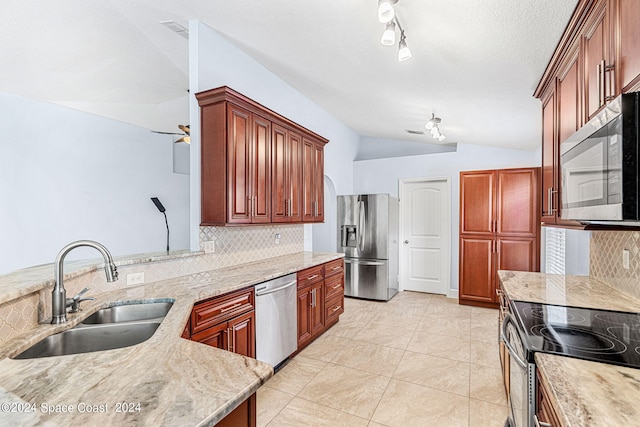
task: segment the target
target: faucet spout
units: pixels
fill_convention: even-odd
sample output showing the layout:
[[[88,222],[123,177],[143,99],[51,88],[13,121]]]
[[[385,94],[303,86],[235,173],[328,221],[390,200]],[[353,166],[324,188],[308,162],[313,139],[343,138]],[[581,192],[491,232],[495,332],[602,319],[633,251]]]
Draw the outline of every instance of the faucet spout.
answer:
[[[52,294],[52,324],[60,324],[66,322],[66,311],[67,305],[66,292],[63,282],[64,278],[63,267],[64,259],[69,252],[75,248],[84,246],[91,247],[97,250],[102,254],[105,264],[105,273],[108,282],[112,282],[118,279],[117,268],[110,253],[106,247],[97,242],[89,240],[81,240],[70,243],[61,249],[56,258],[54,266],[55,282]]]

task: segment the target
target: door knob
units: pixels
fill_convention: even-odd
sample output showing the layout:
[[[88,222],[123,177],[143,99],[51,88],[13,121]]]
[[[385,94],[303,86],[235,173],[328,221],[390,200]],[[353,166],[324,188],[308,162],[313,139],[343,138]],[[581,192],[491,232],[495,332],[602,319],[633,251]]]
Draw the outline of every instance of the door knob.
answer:
[[[408,244],[409,242],[410,241],[406,240],[405,239],[404,244]]]

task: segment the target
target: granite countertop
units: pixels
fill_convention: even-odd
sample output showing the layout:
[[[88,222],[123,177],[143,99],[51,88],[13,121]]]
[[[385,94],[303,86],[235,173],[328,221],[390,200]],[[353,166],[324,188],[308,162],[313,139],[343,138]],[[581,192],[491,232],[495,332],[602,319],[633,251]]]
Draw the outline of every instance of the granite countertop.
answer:
[[[572,276],[531,272],[499,271],[499,278],[505,292],[510,300],[534,302],[567,306],[591,308],[630,312],[640,312],[640,301],[624,294],[601,282],[586,276]]]
[[[255,392],[273,373],[272,367],[266,363],[180,338],[193,306],[196,302],[342,257],[342,254],[305,252],[166,280],[95,295],[97,300],[85,303],[83,312],[68,315],[68,322],[63,325],[44,324],[0,346],[0,420],[11,425],[132,425],[177,426],[212,425],[220,420]],[[145,301],[168,298],[175,299],[173,306],[152,338],[135,346],[113,350],[65,356],[25,360],[14,360],[10,358],[47,336],[75,326],[92,313],[117,301]],[[131,413],[117,412],[128,406],[123,404],[133,404]]]
[[[640,418],[640,408],[637,403],[640,398],[640,370],[616,365],[606,364],[549,354],[535,353],[537,368],[549,388],[550,399],[563,427],[587,427],[628,426],[637,425]]]

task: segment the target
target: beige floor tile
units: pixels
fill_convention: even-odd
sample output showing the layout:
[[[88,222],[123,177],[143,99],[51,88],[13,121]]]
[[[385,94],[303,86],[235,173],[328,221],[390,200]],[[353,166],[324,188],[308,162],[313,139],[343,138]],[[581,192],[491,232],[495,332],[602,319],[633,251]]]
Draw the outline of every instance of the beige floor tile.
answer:
[[[317,359],[310,358],[300,354],[295,357],[269,380],[266,385],[274,389],[293,395],[297,395],[328,363]]]
[[[262,427],[266,426],[295,396],[270,388],[265,385],[258,390],[256,400],[257,398],[257,426]]]
[[[371,420],[392,427],[423,427],[428,426],[467,427],[469,415],[469,398],[393,379],[389,384]]]
[[[392,377],[396,379],[468,397],[469,396],[470,374],[470,367],[468,363],[407,351],[404,355]]]
[[[453,317],[457,317],[461,319],[471,319],[471,311],[470,307],[461,305],[456,305],[448,303],[433,303],[426,308],[425,314],[434,315],[433,314]]]
[[[471,365],[470,397],[476,399],[500,405],[507,405],[505,391],[500,368],[494,368],[477,365]]]
[[[469,427],[481,427],[494,426],[499,427],[504,425],[504,423],[508,416],[508,406],[499,405],[474,399],[470,399],[470,410]]]
[[[383,312],[379,312],[368,322],[368,326],[391,326],[400,327],[404,329],[415,330],[423,317],[422,315],[414,315],[405,313]]]
[[[494,368],[500,368],[500,358],[498,345],[492,341],[471,340],[470,353],[470,359],[471,363]]]
[[[447,335],[437,334],[426,331],[421,331],[417,330],[414,334],[406,350],[456,360],[463,362],[470,362],[470,337],[456,337]]]
[[[365,371],[374,374],[390,377],[393,373],[400,362],[403,355],[404,351],[399,349],[358,341],[352,341],[349,345],[337,350],[337,354],[332,363]]]
[[[354,416],[338,410],[299,398],[294,398],[268,425],[268,427],[299,427],[303,426],[324,427],[366,427],[368,424],[368,420]]]
[[[470,338],[470,319],[465,319],[458,317],[438,315],[439,314],[426,314],[419,323],[417,329],[423,331],[439,334],[452,336]]]
[[[328,364],[301,392],[298,397],[354,415],[364,418],[370,419],[389,381],[389,378],[350,368],[332,364]]]
[[[414,330],[402,328],[397,326],[381,325],[374,323],[361,328],[352,338],[356,340],[404,350],[408,345],[411,339],[414,334]]]
[[[307,357],[329,362],[337,355],[337,350],[349,346],[351,342],[351,340],[337,336],[328,334],[323,334],[299,353],[301,355]]]
[[[370,421],[368,425],[368,427],[389,427],[383,424],[377,423],[373,421]]]
[[[495,325],[491,324],[473,323],[470,326],[471,336],[475,339],[494,342],[497,345],[499,338],[498,324],[496,321]]]
[[[354,338],[358,332],[362,330],[364,322],[356,321],[343,321],[341,318],[338,323],[332,326],[332,327],[324,333],[327,335],[331,335],[340,337],[350,339]]]

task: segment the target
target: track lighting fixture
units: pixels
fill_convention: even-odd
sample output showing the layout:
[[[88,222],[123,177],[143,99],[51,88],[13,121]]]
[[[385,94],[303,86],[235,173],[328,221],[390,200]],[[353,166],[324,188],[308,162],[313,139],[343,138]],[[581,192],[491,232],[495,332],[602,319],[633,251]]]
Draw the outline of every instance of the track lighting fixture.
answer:
[[[378,0],[378,16],[379,22],[383,23],[387,23],[393,20],[395,13],[393,6],[399,1],[397,0]]]
[[[385,30],[382,35],[381,39],[381,43],[386,46],[391,46],[395,44],[395,33],[396,25],[394,21],[392,20],[386,24],[386,26]]]
[[[446,138],[440,131],[439,126],[441,122],[441,118],[435,117],[435,113],[432,113],[432,118],[425,124],[425,128],[430,131],[431,136],[441,142]]]
[[[403,62],[411,58],[412,54],[406,43],[404,32],[405,31],[401,31],[399,46],[398,57],[399,62]]]

